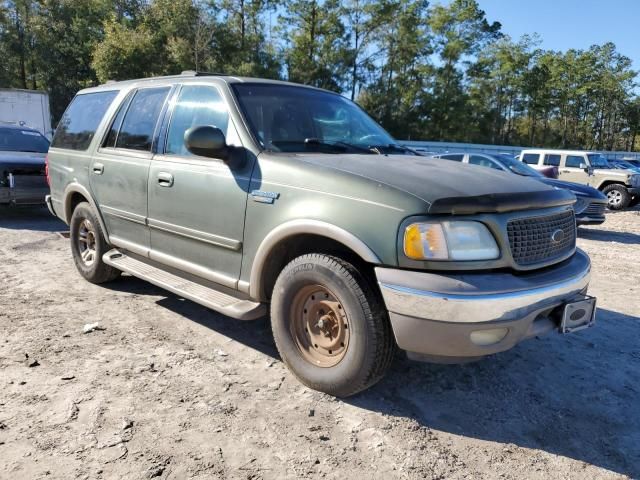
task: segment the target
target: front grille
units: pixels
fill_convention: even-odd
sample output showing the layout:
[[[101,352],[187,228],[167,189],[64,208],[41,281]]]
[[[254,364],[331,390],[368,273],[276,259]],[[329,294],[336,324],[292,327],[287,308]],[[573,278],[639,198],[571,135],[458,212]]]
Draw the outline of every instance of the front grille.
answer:
[[[600,216],[604,215],[606,204],[600,203],[592,203],[588,205],[589,206],[585,209],[585,213],[589,216]]]
[[[507,231],[512,255],[516,263],[521,266],[527,266],[539,263],[548,262],[565,256],[575,249],[576,239],[576,224],[573,209],[565,212],[553,215],[514,219],[507,222]]]

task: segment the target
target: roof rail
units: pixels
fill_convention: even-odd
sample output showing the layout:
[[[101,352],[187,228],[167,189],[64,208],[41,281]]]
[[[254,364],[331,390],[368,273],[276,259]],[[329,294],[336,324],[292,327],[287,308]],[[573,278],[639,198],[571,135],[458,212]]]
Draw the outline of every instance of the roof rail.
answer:
[[[220,73],[206,72],[191,70],[185,70],[180,73],[180,76],[191,76],[195,77],[202,76],[224,76],[225,74]]]

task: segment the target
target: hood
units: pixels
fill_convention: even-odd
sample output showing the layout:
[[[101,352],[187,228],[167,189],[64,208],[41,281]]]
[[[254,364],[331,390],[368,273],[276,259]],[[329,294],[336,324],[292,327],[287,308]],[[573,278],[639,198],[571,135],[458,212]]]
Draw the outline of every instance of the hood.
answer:
[[[608,168],[604,169],[598,168],[593,169],[595,175],[601,174],[599,175],[614,176],[618,176],[622,178],[625,178],[630,175],[634,175],[634,172],[629,170],[624,169]]]
[[[44,168],[46,153],[25,152],[0,151],[0,170],[8,170],[27,167],[40,167]]]
[[[542,178],[538,180],[555,188],[565,189],[570,190],[574,195],[579,196],[601,199],[606,199],[606,196],[596,189],[592,187],[586,185],[558,180],[546,178]]]
[[[575,198],[569,191],[552,188],[532,178],[516,176],[511,173],[474,165],[417,156],[395,155],[362,155],[296,154],[301,161],[328,168],[335,169],[381,183],[413,195],[431,204],[428,213],[448,213],[467,214],[485,212],[497,212],[538,208],[574,204]]]

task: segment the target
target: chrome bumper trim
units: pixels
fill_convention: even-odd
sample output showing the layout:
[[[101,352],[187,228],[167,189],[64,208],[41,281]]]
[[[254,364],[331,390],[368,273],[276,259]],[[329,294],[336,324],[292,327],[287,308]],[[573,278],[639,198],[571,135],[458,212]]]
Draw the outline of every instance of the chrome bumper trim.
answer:
[[[476,323],[496,321],[511,321],[525,318],[532,312],[561,305],[587,289],[590,278],[590,260],[585,253],[578,249],[573,257],[552,267],[519,275],[501,272],[448,275],[437,273],[407,271],[378,267],[375,271],[387,309],[392,313],[420,319],[453,323]]]

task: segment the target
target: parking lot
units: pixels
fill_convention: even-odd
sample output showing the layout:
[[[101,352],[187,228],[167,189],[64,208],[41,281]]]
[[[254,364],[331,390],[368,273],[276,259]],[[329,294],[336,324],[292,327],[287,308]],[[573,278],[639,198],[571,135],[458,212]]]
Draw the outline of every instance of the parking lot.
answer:
[[[590,254],[594,267],[590,293],[598,297],[597,327],[567,336],[554,335],[529,341],[508,352],[465,366],[411,363],[399,355],[386,379],[371,389],[344,402],[306,388],[295,379],[278,359],[267,319],[248,322],[235,321],[128,276],[103,286],[87,284],[75,271],[64,226],[44,209],[0,209],[0,478],[475,478],[617,478],[640,477],[640,208],[608,215],[604,226],[580,228],[578,244]],[[83,334],[85,324],[98,322],[98,329]]]

